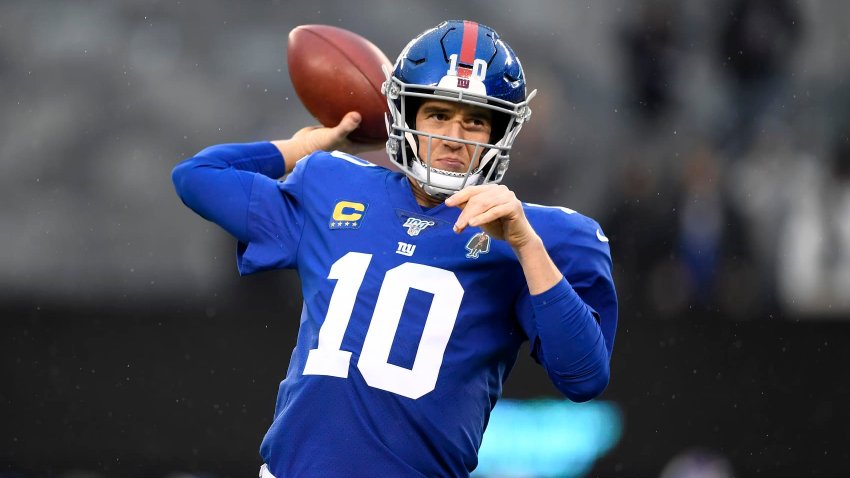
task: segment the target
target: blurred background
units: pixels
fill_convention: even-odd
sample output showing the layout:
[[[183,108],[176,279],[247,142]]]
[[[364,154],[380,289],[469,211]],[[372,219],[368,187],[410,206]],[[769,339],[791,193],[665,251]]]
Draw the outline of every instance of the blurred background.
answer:
[[[805,0],[429,1],[392,1],[5,0],[0,3],[0,443],[0,477],[250,477],[261,463],[257,447],[272,418],[275,394],[294,344],[300,304],[298,278],[288,270],[238,279],[233,239],[184,208],[174,193],[169,174],[175,164],[210,144],[284,138],[313,121],[293,93],[284,56],[288,32],[298,24],[334,24],[368,37],[393,59],[411,37],[445,19],[471,18],[495,28],[523,60],[529,87],[538,89],[533,118],[520,135],[506,182],[527,202],[566,206],[598,219],[610,238],[621,310],[610,388],[597,400],[580,407],[561,402],[542,371],[522,352],[497,411],[526,450],[562,462],[542,469],[543,457],[522,468],[494,462],[498,455],[482,450],[481,476],[708,477],[837,477],[850,475],[845,429],[850,425],[850,350],[850,54],[850,2]],[[564,457],[593,443],[580,466]],[[566,445],[549,447],[566,429],[572,434]],[[498,451],[497,436],[484,443]]]

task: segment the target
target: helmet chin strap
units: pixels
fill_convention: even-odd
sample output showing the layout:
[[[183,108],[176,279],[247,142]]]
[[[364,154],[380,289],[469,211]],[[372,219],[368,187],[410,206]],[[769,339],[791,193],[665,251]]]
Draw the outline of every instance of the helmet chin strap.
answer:
[[[417,156],[411,163],[411,175],[416,182],[419,183],[428,194],[433,196],[440,195],[447,197],[453,194],[468,185],[475,185],[479,183],[481,175],[480,171],[465,173],[455,173],[448,171],[444,171],[424,164]]]
[[[425,193],[431,197],[443,201],[455,193],[438,188],[433,187],[423,183],[417,181],[417,182]]]

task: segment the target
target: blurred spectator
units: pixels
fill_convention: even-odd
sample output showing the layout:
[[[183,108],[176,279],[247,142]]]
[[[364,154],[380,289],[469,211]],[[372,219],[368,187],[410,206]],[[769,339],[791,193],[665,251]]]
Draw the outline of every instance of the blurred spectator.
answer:
[[[782,304],[793,314],[819,317],[839,315],[846,316],[850,309],[850,141],[850,124],[838,136],[829,162],[824,165],[812,158],[797,165],[795,180],[790,186],[795,200],[789,202],[788,216],[779,238],[778,278]]]
[[[615,265],[615,278],[620,300],[639,316],[652,315],[666,304],[680,302],[674,288],[669,290],[662,305],[650,292],[652,271],[671,258],[675,240],[676,226],[672,200],[667,194],[661,195],[660,191],[669,191],[668,180],[665,176],[666,170],[656,169],[648,158],[654,154],[651,149],[637,149],[621,168],[617,186],[612,190],[619,191],[621,195],[614,203],[613,211],[606,221],[606,233],[611,241]]]
[[[730,166],[727,176],[727,195],[736,212],[742,219],[748,248],[752,253],[752,258],[757,269],[758,279],[749,283],[750,293],[758,296],[764,308],[774,312],[777,306],[777,259],[781,253],[777,239],[787,219],[789,211],[797,200],[795,189],[789,186],[798,181],[797,165],[811,160],[810,155],[800,150],[788,124],[780,122],[769,122],[758,134],[752,148],[743,159]]]
[[[736,156],[748,148],[761,119],[771,110],[776,111],[787,82],[788,72],[792,64],[794,48],[799,44],[800,36],[799,20],[800,14],[796,5],[789,0],[733,0],[729,9],[717,8],[725,16],[720,29],[719,56],[730,83],[731,120],[720,126],[724,129],[721,141],[731,155]]]
[[[722,188],[726,176],[721,169],[723,163],[707,143],[701,143],[683,158],[680,171],[669,165],[664,170],[670,177],[660,174],[649,165],[649,157],[627,163],[623,170],[621,189],[623,196],[607,223],[618,265],[617,272],[618,290],[623,301],[640,313],[652,316],[672,317],[687,309],[696,312],[721,310],[726,316],[739,318],[751,314],[760,303],[758,287],[740,287],[758,282],[753,270],[751,252],[746,242],[741,218]]]
[[[702,149],[687,158],[682,177],[683,192],[679,204],[679,218],[678,251],[687,270],[693,301],[703,306],[708,305],[711,301],[719,263],[723,249],[722,244],[726,213],[718,188],[718,164],[712,152]]]
[[[630,97],[627,103],[636,107],[641,118],[652,124],[661,117],[671,105],[675,88],[673,84],[677,57],[676,49],[679,41],[676,25],[680,24],[678,17],[678,3],[664,0],[655,0],[640,4],[636,22],[626,26],[622,36],[628,82],[626,89]]]
[[[716,152],[703,145],[696,148],[685,160],[681,178],[682,189],[677,208],[678,216],[677,252],[683,267],[687,289],[688,304],[698,310],[721,310],[724,314],[739,318],[748,316],[758,304],[758,294],[742,284],[754,283],[749,250],[742,235],[743,224],[722,189],[725,174],[721,169],[723,164]],[[731,288],[723,286],[727,284],[736,284]]]

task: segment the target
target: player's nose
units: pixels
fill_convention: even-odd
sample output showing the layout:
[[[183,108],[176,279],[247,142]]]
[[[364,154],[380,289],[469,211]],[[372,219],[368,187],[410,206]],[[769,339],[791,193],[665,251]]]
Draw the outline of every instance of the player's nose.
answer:
[[[449,137],[463,139],[464,137],[464,129],[462,123],[459,121],[450,121],[447,125],[445,130],[444,135]],[[451,141],[447,140],[446,143],[449,147],[456,148],[460,148],[464,144],[456,141]]]

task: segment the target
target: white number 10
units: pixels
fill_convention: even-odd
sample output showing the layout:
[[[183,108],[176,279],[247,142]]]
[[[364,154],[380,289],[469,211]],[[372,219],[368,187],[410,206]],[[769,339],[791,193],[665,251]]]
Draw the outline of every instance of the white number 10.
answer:
[[[415,399],[427,394],[435,388],[444,353],[454,326],[463,296],[464,290],[453,272],[435,267],[413,263],[405,263],[387,271],[374,307],[374,312],[360,354],[357,366],[366,381],[370,386]],[[332,265],[328,278],[337,281],[329,305],[327,314],[319,332],[318,347],[309,351],[303,375],[322,375],[347,378],[352,352],[341,350],[342,341],[353,310],[356,298],[372,258],[371,254],[349,252]],[[412,368],[408,369],[387,362],[408,292],[412,288],[433,294],[433,300],[427,316]]]
[[[483,82],[486,77],[487,67],[487,63],[485,60],[476,58],[474,61],[472,70],[471,77]],[[458,75],[458,54],[453,54],[449,56],[450,62],[450,66],[447,71],[447,75],[456,76]]]

